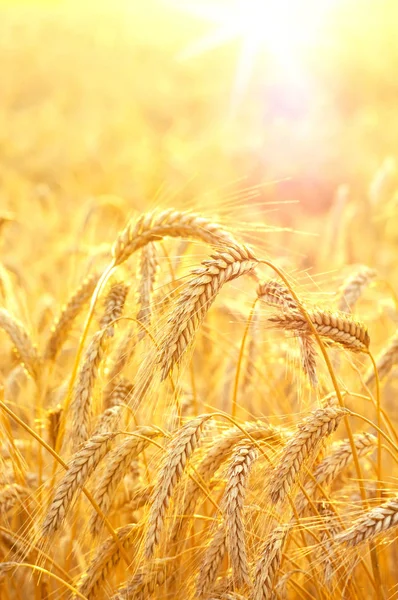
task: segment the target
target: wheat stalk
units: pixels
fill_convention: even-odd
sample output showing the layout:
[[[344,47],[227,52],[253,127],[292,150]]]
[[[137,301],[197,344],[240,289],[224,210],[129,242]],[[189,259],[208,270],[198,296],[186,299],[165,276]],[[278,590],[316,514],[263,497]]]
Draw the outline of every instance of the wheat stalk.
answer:
[[[282,502],[290,491],[296,479],[306,460],[314,456],[322,441],[328,436],[335,431],[340,421],[348,412],[346,409],[335,407],[326,407],[313,412],[298,425],[296,433],[288,442],[282,452],[279,461],[275,468],[270,481],[270,495],[273,502]]]

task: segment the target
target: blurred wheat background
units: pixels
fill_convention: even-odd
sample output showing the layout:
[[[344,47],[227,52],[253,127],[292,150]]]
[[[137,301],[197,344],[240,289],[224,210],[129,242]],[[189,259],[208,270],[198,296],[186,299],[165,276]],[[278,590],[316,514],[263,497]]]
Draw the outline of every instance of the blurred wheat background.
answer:
[[[397,309],[398,303],[398,5],[395,0],[237,1],[120,0],[91,2],[11,1],[0,1],[0,575],[0,597],[6,600],[82,598],[249,600],[398,598],[396,525],[398,521]]]

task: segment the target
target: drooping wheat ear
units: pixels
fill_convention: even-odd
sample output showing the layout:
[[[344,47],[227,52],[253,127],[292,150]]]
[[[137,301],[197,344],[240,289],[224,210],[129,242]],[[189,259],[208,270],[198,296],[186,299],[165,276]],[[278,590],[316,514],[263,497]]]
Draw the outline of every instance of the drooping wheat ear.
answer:
[[[338,292],[337,309],[342,312],[351,313],[354,306],[362,294],[364,290],[376,276],[376,271],[366,266],[360,266],[357,271],[346,279],[343,283]]]
[[[137,314],[137,320],[138,320],[145,325],[149,325],[151,320],[151,298],[155,282],[156,275],[158,267],[156,248],[153,243],[150,243],[143,248],[142,247],[141,254],[138,293],[138,301],[140,308]],[[141,329],[139,333],[139,337],[142,338],[145,332]]]
[[[305,485],[305,491],[311,499],[315,498],[317,494],[317,485],[329,486],[333,481],[346,467],[353,459],[350,439],[334,444],[331,449],[331,453],[322,460],[316,467],[312,473],[313,478]],[[369,433],[365,432],[354,435],[354,442],[358,457],[362,457],[373,451],[377,445],[377,438]],[[302,492],[298,494],[296,502],[296,508],[299,515],[309,503],[306,497]]]
[[[116,530],[119,545],[112,536],[106,540],[99,547],[93,560],[89,565],[87,570],[81,578],[77,588],[80,593],[87,597],[88,600],[94,600],[98,598],[101,586],[107,583],[107,580],[112,571],[120,561],[120,544],[126,551],[137,543],[142,532],[142,524],[129,524]]]
[[[118,377],[115,381],[111,382],[106,386],[105,390],[103,403],[105,408],[112,408],[110,407],[126,403],[134,388],[134,386],[127,378],[123,377]]]
[[[269,280],[258,285],[257,294],[259,299],[271,306],[278,306],[284,311],[296,314],[300,317],[301,314],[294,299],[287,287],[283,284],[275,280]],[[317,387],[318,383],[316,359],[317,355],[315,342],[309,335],[301,334],[298,338],[301,357],[301,362],[304,373],[306,374],[313,388]]]
[[[11,315],[7,310],[0,308],[0,326],[8,335],[14,345],[17,356],[30,376],[37,381],[40,375],[41,367],[41,361],[37,349],[22,324]]]
[[[58,405],[48,410],[46,414],[47,420],[47,428],[49,444],[54,448],[55,448],[63,411],[63,407],[59,404]]]
[[[289,528],[288,524],[275,528],[262,549],[261,556],[256,565],[255,569],[253,594],[250,600],[271,600],[273,597],[273,591],[275,580],[281,564],[283,548]]]
[[[104,301],[104,311],[100,321],[100,325],[101,329],[107,329],[107,334],[113,337],[114,331],[114,326],[109,326],[113,321],[121,316],[130,286],[123,282],[118,282],[113,284]]]
[[[174,365],[178,363],[188,346],[193,340],[196,332],[203,321],[207,312],[224,284],[254,270],[257,264],[257,260],[251,251],[245,246],[226,247],[225,251],[212,256],[213,260],[204,261],[202,267],[194,270],[185,290],[178,299],[176,308],[170,314],[164,338],[161,343],[160,352],[161,377],[163,381]]]
[[[321,409],[315,410],[298,425],[296,434],[289,440],[282,452],[279,460],[274,470],[270,483],[270,496],[273,502],[282,502],[290,491],[297,478],[299,473],[305,462],[314,456],[323,440],[335,431],[340,421],[348,412],[346,409],[335,407],[327,407]]]
[[[112,254],[115,265],[119,265],[125,261],[135,252],[149,243],[159,240],[165,237],[178,237],[199,239],[214,246],[235,243],[233,236],[217,224],[194,213],[177,211],[172,209],[161,212],[157,211],[144,214],[135,221],[129,222],[125,228],[118,236],[112,248]]]
[[[196,583],[196,596],[199,598],[203,598],[211,589],[215,581],[226,551],[226,538],[225,523],[223,522],[219,526],[208,547],[206,548],[203,562],[200,568]]]
[[[271,279],[260,283],[257,289],[257,295],[260,300],[271,306],[277,306],[288,311],[297,311],[298,309],[297,304],[287,287],[282,283],[273,279]]]
[[[321,310],[311,310],[307,312],[319,335],[323,337],[326,341],[338,344],[354,352],[368,351],[370,340],[367,329],[364,324],[354,320],[349,316]],[[286,313],[269,317],[269,321],[279,328],[287,330],[311,334],[310,328],[306,320],[303,315],[296,312]]]
[[[71,329],[74,321],[80,313],[85,305],[90,299],[94,291],[99,278],[96,273],[89,276],[76,291],[63,308],[61,313],[53,325],[51,334],[47,342],[44,354],[44,358],[50,360],[55,360],[56,357]]]
[[[65,519],[73,500],[76,495],[84,486],[86,482],[95,470],[100,462],[110,449],[112,441],[116,434],[107,432],[90,438],[76,454],[71,459],[68,470],[63,477],[56,488],[53,500],[50,505],[43,524],[42,531],[43,536],[47,536],[58,530]]]
[[[71,414],[71,430],[72,435],[71,440],[74,448],[76,448],[89,437],[92,407],[91,403],[94,384],[96,380],[100,363],[104,355],[107,344],[108,338],[106,334],[106,330],[101,330],[95,333],[87,349],[80,368],[78,372],[70,408]]]
[[[242,595],[235,592],[229,591],[230,592],[212,593],[205,599],[208,600],[247,600],[246,597],[242,596]]]
[[[398,497],[397,495],[379,506],[374,508],[356,520],[348,530],[336,536],[335,540],[340,543],[345,543],[351,546],[356,546],[366,540],[372,539],[381,533],[390,529],[398,525]]]
[[[391,370],[398,362],[398,329],[388,343],[378,356],[376,362],[379,378],[381,380],[387,376]],[[365,384],[369,387],[374,385],[375,381],[375,375],[373,367],[372,365],[365,375],[364,380]]]
[[[159,430],[149,426],[143,426],[133,431],[138,437],[128,437],[108,454],[106,467],[93,493],[94,498],[105,515],[109,512],[116,491],[119,484],[127,472],[132,462],[148,445],[152,439],[160,435]],[[102,523],[101,517],[95,512],[90,520],[89,529],[95,535],[99,533],[101,529]]]
[[[99,417],[97,421],[96,426],[92,436],[107,432],[112,432],[116,431],[119,426],[121,420],[123,415],[123,407],[116,405],[112,407],[105,410]]]
[[[250,581],[246,547],[246,540],[244,518],[244,504],[249,475],[254,462],[257,458],[258,454],[252,444],[244,444],[235,449],[227,475],[227,485],[224,493],[225,503],[225,520],[227,527],[227,543],[232,569],[234,587],[238,588],[244,585],[250,585]]]
[[[247,434],[235,427],[229,429],[214,440],[210,449],[196,468],[194,478],[189,481],[184,495],[183,502],[180,512],[185,518],[176,521],[171,538],[173,543],[184,539],[184,531],[187,526],[189,521],[188,517],[194,513],[197,502],[202,492],[199,483],[208,482],[219,468],[228,458],[236,445],[245,440],[249,441],[249,435],[256,441],[264,440],[273,445],[280,444],[283,440],[283,435],[282,431],[266,423],[257,422],[251,423],[243,423],[242,428]]]
[[[0,515],[3,517],[16,508],[20,509],[23,505],[24,501],[28,499],[32,492],[27,488],[18,484],[12,483],[14,484],[6,485],[0,490]]]
[[[212,416],[211,414],[203,414],[185,424],[176,434],[169,443],[164,459],[162,468],[159,474],[155,487],[152,499],[152,504],[148,519],[148,529],[145,546],[145,556],[150,559],[153,554],[155,547],[160,542],[160,535],[162,530],[166,512],[171,496],[176,485],[182,476],[189,459],[199,443],[204,425]]]
[[[313,338],[309,335],[299,335],[298,338],[300,350],[301,358],[301,364],[304,372],[307,376],[309,380],[312,387],[315,388],[318,386],[317,366],[316,362],[317,354],[317,347],[315,342]]]

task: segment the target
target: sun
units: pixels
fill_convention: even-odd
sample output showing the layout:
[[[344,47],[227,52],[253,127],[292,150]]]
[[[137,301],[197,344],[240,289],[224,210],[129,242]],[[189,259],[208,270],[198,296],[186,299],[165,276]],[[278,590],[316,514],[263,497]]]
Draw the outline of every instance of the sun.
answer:
[[[325,29],[333,9],[340,0],[213,0],[212,2],[167,0],[172,5],[192,16],[210,21],[213,25],[211,32],[203,38],[193,42],[181,54],[180,59],[189,59],[235,40],[239,40],[240,46],[234,90],[235,103],[239,99],[248,83],[256,60],[261,53],[267,54],[280,70],[292,74],[300,71],[300,59],[306,51],[322,42]]]

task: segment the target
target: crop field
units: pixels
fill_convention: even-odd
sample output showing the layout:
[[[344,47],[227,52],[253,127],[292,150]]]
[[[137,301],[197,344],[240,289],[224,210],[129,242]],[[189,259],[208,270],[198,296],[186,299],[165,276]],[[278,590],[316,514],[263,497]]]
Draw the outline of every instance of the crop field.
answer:
[[[398,5],[396,0],[208,1],[151,0],[66,2],[0,0],[0,600],[398,600],[398,195]]]

